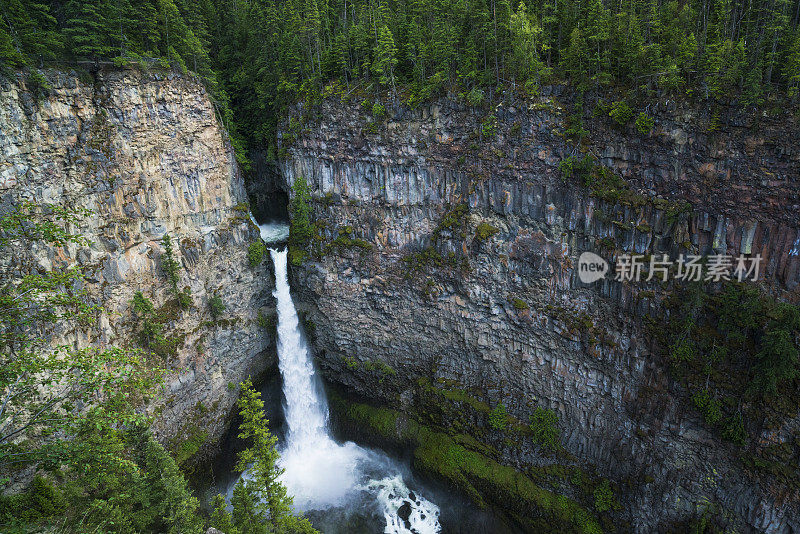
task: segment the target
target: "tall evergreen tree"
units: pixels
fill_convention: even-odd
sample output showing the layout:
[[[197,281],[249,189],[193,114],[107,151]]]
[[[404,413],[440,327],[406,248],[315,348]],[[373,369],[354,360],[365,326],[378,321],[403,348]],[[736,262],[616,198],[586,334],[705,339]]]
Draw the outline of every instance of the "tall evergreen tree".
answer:
[[[110,36],[116,35],[114,24],[113,3],[109,0],[69,0],[65,6],[66,19],[64,27],[64,33],[67,39],[68,48],[73,55],[80,58],[101,59],[115,56],[117,50]]]

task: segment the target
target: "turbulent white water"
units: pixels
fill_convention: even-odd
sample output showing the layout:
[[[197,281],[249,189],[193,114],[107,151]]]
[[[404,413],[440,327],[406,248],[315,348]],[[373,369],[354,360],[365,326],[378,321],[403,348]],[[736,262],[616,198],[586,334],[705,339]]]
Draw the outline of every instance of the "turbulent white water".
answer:
[[[433,533],[440,532],[439,517],[439,509],[434,504],[415,494],[408,489],[400,475],[396,475],[378,480],[372,480],[366,485],[366,489],[377,493],[378,500],[382,505],[386,522],[386,528],[384,532],[394,534]],[[404,514],[400,512],[403,507],[407,508],[407,518],[403,519]]]
[[[263,241],[268,244],[285,242],[289,236],[290,227],[288,224],[280,222],[270,222],[264,224],[258,225],[260,230],[260,235]]]
[[[295,508],[300,511],[319,510],[345,506],[354,501],[363,501],[365,493],[379,503],[386,521],[385,534],[434,534],[440,532],[438,506],[411,492],[402,479],[399,468],[385,455],[362,448],[351,442],[339,445],[331,438],[328,428],[328,407],[319,382],[315,374],[312,358],[300,326],[297,313],[291,297],[287,274],[287,251],[270,249],[270,253],[275,266],[276,288],[273,294],[277,298],[279,367],[283,379],[284,407],[288,429],[285,446],[281,452],[280,464],[285,470],[281,480],[294,497]]]

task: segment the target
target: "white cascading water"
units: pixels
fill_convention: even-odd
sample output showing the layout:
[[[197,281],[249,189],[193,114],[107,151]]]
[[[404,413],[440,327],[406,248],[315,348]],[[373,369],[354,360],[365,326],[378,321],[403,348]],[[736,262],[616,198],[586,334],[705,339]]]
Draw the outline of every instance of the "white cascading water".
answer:
[[[288,425],[287,443],[293,447],[302,447],[315,446],[329,439],[327,431],[328,415],[328,408],[324,398],[316,394],[317,387],[313,365],[305,339],[299,327],[299,319],[291,297],[287,273],[287,249],[280,251],[270,249],[275,268],[276,287],[273,293],[277,301],[278,325],[278,344],[279,366],[283,381],[283,390],[286,402],[285,415]]]
[[[381,506],[386,523],[385,534],[434,534],[441,531],[438,506],[407,489],[398,469],[388,457],[377,452],[364,449],[351,442],[339,445],[331,438],[328,428],[328,407],[319,382],[315,374],[313,362],[291,297],[287,273],[287,250],[269,249],[275,268],[278,323],[278,356],[285,400],[285,412],[288,429],[285,446],[281,452],[280,464],[285,470],[281,478],[289,493],[294,496],[294,506],[298,511],[319,510],[343,506],[365,492],[371,495]],[[403,520],[397,512],[405,503],[410,510],[409,518]]]

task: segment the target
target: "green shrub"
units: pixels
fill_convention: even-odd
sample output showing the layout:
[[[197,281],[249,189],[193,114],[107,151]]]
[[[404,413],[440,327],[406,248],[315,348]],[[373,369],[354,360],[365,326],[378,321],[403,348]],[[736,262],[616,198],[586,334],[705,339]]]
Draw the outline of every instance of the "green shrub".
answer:
[[[222,300],[218,295],[213,295],[209,300],[209,307],[210,313],[213,319],[218,319],[222,314],[226,308]]]
[[[385,118],[387,113],[385,108],[380,102],[375,102],[372,107],[372,114],[376,121],[380,121]]]
[[[697,393],[691,398],[694,404],[703,417],[707,424],[712,426],[717,424],[722,418],[722,405],[720,401],[711,396],[708,390],[704,390]]]
[[[693,362],[697,355],[697,350],[693,342],[690,339],[686,338],[675,342],[671,348],[670,355],[671,359],[676,362]]]
[[[177,293],[177,297],[179,306],[183,309],[187,309],[193,306],[193,301],[191,295],[191,291],[190,287],[186,286],[183,290]]]
[[[33,523],[66,513],[68,503],[62,490],[54,486],[49,480],[37,475],[32,482],[30,486],[25,492],[11,495],[0,495],[0,523],[12,523],[16,522]]]
[[[497,130],[497,118],[493,115],[489,115],[481,124],[481,133],[483,137],[488,138],[492,138],[496,136]]]
[[[492,428],[496,430],[504,430],[508,423],[508,417],[506,409],[503,403],[499,403],[489,414],[489,422]]]
[[[594,491],[595,507],[598,512],[605,512],[615,508],[615,497],[609,481],[606,478]]]
[[[457,230],[462,229],[466,222],[466,218],[469,213],[469,207],[466,203],[462,203],[456,205],[444,213],[442,216],[433,232],[434,241],[438,239],[442,231],[446,230],[454,234]],[[462,232],[461,238],[466,237],[466,233]]]
[[[727,419],[722,430],[722,437],[740,446],[746,445],[747,437],[747,433],[744,427],[743,418],[741,413],[737,413]]]
[[[347,367],[351,370],[357,370],[360,366],[360,364],[358,360],[352,357],[348,356],[342,356],[342,359]]]
[[[589,155],[581,157],[573,154],[559,162],[559,169],[561,173],[563,182],[570,181],[574,175],[580,178],[584,185],[591,186],[591,177],[595,167],[594,159]]]
[[[609,112],[609,116],[619,125],[625,125],[633,118],[633,111],[626,101],[622,100],[613,103]]]
[[[530,418],[530,427],[533,441],[541,446],[555,450],[559,448],[560,444],[558,422],[558,416],[554,411],[540,407],[536,407]]]
[[[144,296],[141,291],[137,291],[134,295],[131,302],[134,313],[139,316],[143,316],[153,312],[154,308],[152,301]]]
[[[479,106],[483,103],[484,99],[484,91],[476,87],[473,87],[466,95],[466,100],[469,105],[473,107]]]
[[[144,348],[165,359],[176,356],[178,344],[183,341],[183,337],[173,338],[163,336],[164,325],[161,318],[162,312],[156,312],[150,299],[144,297],[141,291],[137,291],[131,302],[133,314],[136,321],[137,336],[139,344]],[[190,293],[184,292],[188,298],[191,302]]]
[[[266,246],[263,241],[259,240],[254,242],[250,244],[248,248],[248,252],[247,256],[249,265],[254,268],[260,265],[264,260],[266,252]]]
[[[567,127],[564,133],[566,138],[580,144],[583,138],[589,136],[589,131],[585,128],[583,118],[583,100],[581,96],[578,100],[575,106],[575,111],[567,118]]]
[[[27,76],[26,83],[27,89],[33,93],[34,97],[38,101],[48,96],[52,88],[46,77],[37,69],[31,69]]]
[[[481,241],[486,241],[499,232],[499,229],[486,222],[482,222],[477,226],[475,234],[475,238]]]
[[[359,249],[363,252],[371,250],[373,245],[367,241],[362,239],[353,237],[354,229],[350,226],[345,226],[339,229],[337,237],[325,247],[325,253],[335,250],[341,251],[348,249]]]
[[[650,133],[654,126],[654,119],[642,111],[637,117],[635,124],[637,129],[641,134],[646,135]]]
[[[540,89],[539,84],[535,79],[531,79],[526,81],[524,85],[524,89],[526,94],[530,97],[535,97],[540,95]]]
[[[521,299],[516,297],[512,297],[511,300],[512,305],[515,309],[520,311],[524,310],[528,310],[530,307],[527,302]]]
[[[607,116],[610,110],[610,105],[606,103],[603,99],[598,99],[595,107],[592,112],[594,117]]]

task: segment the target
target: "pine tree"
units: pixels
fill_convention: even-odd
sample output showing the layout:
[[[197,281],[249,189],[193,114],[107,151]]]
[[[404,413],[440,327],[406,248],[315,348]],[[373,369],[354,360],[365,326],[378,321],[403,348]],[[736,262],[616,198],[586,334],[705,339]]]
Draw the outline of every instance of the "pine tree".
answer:
[[[171,238],[169,234],[165,234],[162,239],[162,243],[164,247],[164,254],[162,260],[162,269],[167,276],[169,282],[176,292],[179,278],[178,271],[179,273],[180,266],[179,262],[175,259]]]
[[[0,26],[0,67],[4,67],[13,69],[25,66],[27,59],[20,51],[15,44],[12,38],[2,26]]]
[[[561,63],[562,68],[570,77],[579,89],[586,89],[588,84],[587,59],[587,45],[580,29],[576,26],[572,31],[570,36],[569,45],[563,56]]]
[[[397,50],[392,33],[386,25],[382,25],[378,31],[378,39],[374,54],[374,59],[372,63],[372,71],[378,78],[380,83],[384,85],[391,85],[394,89],[394,69],[397,63]]]
[[[788,93],[793,99],[797,100],[798,93],[800,92],[800,25],[795,29],[793,37],[790,40],[790,44],[787,50],[786,59],[783,70],[783,76],[787,79]]]
[[[227,508],[227,503],[224,496],[218,493],[212,500],[211,505],[213,508],[209,522],[210,526],[217,529],[226,534],[241,534],[240,530],[235,527],[232,515]]]
[[[63,45],[63,38],[57,29],[57,22],[50,11],[50,6],[46,3],[33,0],[3,0],[0,22],[0,58],[6,58],[10,65],[16,67],[21,66],[30,62],[37,66],[44,61],[55,59],[62,53]]]
[[[277,438],[271,434],[268,428],[268,422],[264,416],[264,404],[260,397],[260,393],[253,389],[251,380],[241,383],[240,397],[237,402],[242,420],[240,428],[239,438],[249,442],[249,447],[239,453],[236,469],[245,473],[235,487],[232,502],[234,508],[233,521],[242,534],[260,534],[268,532],[301,532],[310,534],[315,532],[307,520],[292,514],[292,497],[288,495],[285,486],[278,480],[283,471],[277,464],[279,456],[276,448]]]
[[[534,79],[538,82],[544,66],[540,59],[538,50],[542,29],[531,21],[528,15],[526,4],[521,0],[516,13],[511,16],[510,23],[510,29],[512,37],[512,70],[515,76],[522,80]]]
[[[78,58],[100,59],[110,57],[117,51],[110,36],[116,35],[114,28],[113,6],[110,0],[90,0],[86,1],[70,0],[65,5],[66,20],[64,30],[71,53]]]
[[[769,395],[776,394],[779,383],[794,379],[800,372],[798,357],[799,353],[795,341],[797,334],[800,329],[800,309],[788,303],[779,303],[773,313],[773,317],[768,324],[760,344],[761,348],[756,355],[756,363],[754,367],[754,379],[750,387],[751,391]]]

